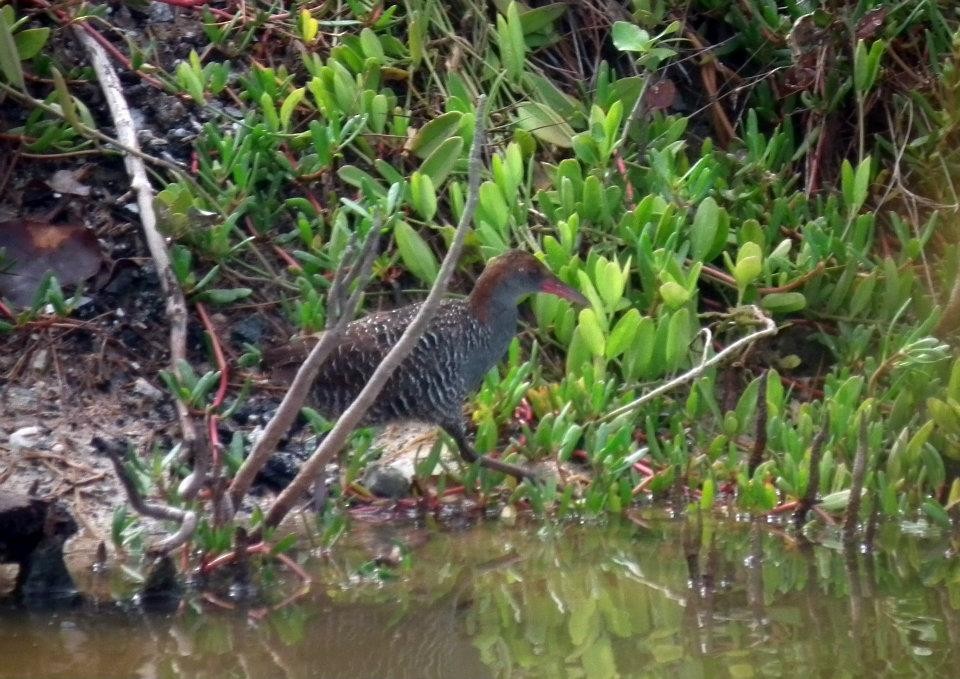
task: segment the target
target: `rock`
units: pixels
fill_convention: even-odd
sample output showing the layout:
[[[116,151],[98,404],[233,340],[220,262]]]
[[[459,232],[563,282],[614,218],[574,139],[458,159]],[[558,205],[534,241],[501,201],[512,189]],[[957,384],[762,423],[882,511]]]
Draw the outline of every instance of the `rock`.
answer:
[[[63,556],[64,540],[57,536],[44,538],[34,550],[31,556],[21,568],[21,573],[18,579],[18,594],[22,602],[31,608],[70,605],[79,601],[81,597],[70,574],[65,565]]]
[[[67,510],[58,503],[15,493],[0,494],[0,563],[16,563],[19,569],[14,595],[25,600],[38,601],[71,599],[77,594],[72,580],[63,562],[63,543],[78,530],[76,522]]]

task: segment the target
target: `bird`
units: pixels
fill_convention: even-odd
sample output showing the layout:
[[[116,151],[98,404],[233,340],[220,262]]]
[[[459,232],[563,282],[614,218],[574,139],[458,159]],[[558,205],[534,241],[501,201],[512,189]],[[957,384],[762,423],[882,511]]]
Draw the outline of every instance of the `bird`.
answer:
[[[503,358],[517,332],[519,303],[530,294],[541,292],[554,295],[585,307],[590,303],[581,293],[564,283],[533,255],[519,250],[511,250],[490,260],[466,298],[443,300],[410,354],[398,366],[361,422],[361,426],[374,426],[400,421],[417,421],[439,426],[452,438],[464,460],[522,479],[536,480],[535,474],[523,467],[478,454],[468,440],[463,405],[468,396],[479,388],[486,373]],[[341,339],[320,370],[311,390],[313,406],[327,418],[336,418],[353,402],[385,356],[398,341],[419,310],[422,303],[416,303],[390,310],[373,313],[348,323]]]

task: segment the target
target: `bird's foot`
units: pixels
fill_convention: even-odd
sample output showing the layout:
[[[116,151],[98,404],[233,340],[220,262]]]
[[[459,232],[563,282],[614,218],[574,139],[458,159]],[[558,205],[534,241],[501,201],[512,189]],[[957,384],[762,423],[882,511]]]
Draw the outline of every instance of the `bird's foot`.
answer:
[[[513,476],[520,482],[528,479],[531,483],[538,484],[542,483],[540,476],[530,469],[485,456],[480,454],[479,459],[481,466]]]

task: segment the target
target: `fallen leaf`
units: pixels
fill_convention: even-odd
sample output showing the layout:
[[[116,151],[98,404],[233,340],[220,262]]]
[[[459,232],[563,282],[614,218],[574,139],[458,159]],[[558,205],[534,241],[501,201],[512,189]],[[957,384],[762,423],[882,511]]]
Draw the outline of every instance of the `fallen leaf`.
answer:
[[[32,304],[44,277],[48,271],[53,273],[62,287],[77,285],[98,273],[104,260],[98,241],[91,231],[83,226],[70,224],[54,224],[26,219],[17,219],[0,222],[0,268],[0,295],[19,307]]]
[[[644,99],[647,106],[650,110],[661,110],[670,108],[674,103],[677,91],[676,87],[672,80],[666,78],[654,84],[650,88],[646,93]]]
[[[865,14],[856,27],[856,38],[868,41],[875,39],[880,30],[883,26],[888,12],[887,8],[883,7],[872,10]]]

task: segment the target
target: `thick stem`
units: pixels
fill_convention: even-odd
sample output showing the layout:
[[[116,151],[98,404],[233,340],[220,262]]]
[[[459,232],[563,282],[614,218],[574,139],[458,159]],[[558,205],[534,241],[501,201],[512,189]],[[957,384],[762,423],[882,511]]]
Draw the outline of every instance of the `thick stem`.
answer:
[[[758,385],[756,425],[754,443],[749,460],[748,469],[748,474],[752,477],[756,469],[760,464],[767,445],[767,422],[768,418],[767,395],[767,385],[769,373],[769,368],[763,372]]]
[[[849,547],[855,541],[862,493],[866,472],[866,466],[868,454],[868,418],[866,409],[860,414],[859,434],[852,472],[849,501],[847,505],[842,532],[844,545]]]
[[[794,516],[795,527],[799,531],[803,526],[807,513],[815,504],[820,483],[820,462],[823,448],[829,432],[829,417],[825,417],[823,426],[813,439],[811,449],[807,488],[795,511]]]

